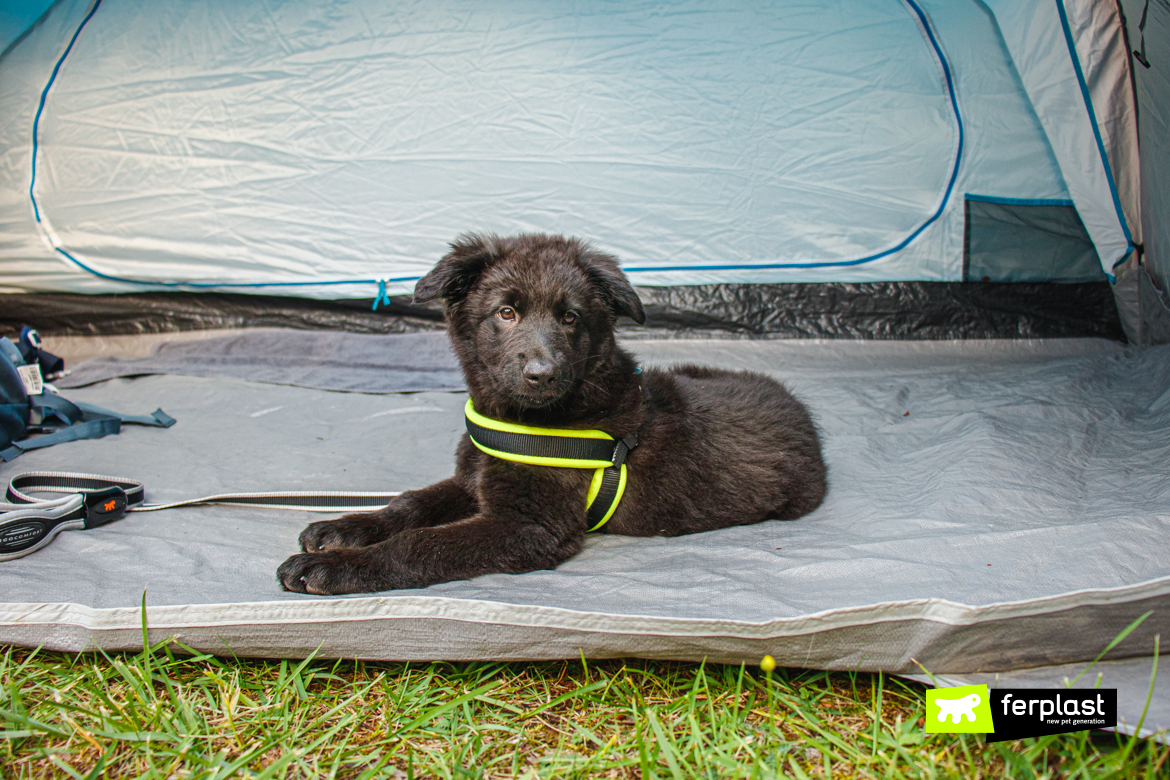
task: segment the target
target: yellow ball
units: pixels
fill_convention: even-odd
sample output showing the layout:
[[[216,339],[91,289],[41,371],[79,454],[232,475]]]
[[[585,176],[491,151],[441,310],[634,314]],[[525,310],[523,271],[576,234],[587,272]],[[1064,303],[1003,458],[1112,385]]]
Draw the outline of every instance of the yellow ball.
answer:
[[[776,666],[776,663],[772,656],[766,654],[761,661],[760,668],[764,671],[769,673],[775,670]]]

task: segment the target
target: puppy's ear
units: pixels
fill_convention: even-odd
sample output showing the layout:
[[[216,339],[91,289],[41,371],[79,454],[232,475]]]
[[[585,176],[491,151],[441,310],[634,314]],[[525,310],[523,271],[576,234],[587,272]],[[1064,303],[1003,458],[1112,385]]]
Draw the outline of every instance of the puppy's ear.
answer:
[[[499,240],[495,235],[462,234],[451,245],[451,251],[426,275],[416,283],[413,297],[414,303],[423,303],[442,297],[449,304],[457,303],[466,297],[472,286],[487,267],[498,255]]]
[[[642,303],[618,265],[616,259],[608,255],[588,249],[580,254],[588,273],[604,299],[610,306],[616,315],[629,317],[639,324],[644,324],[646,318]]]

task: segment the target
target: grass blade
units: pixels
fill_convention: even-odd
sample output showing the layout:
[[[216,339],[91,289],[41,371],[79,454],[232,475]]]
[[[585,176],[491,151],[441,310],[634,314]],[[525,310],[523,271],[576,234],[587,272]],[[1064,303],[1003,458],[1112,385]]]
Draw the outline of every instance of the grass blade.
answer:
[[[1117,635],[1095,659],[1075,678],[1070,682],[1066,684],[1066,688],[1070,688],[1094,667],[1105,655],[1122,641],[1153,613],[1153,609],[1145,613],[1138,618]]]

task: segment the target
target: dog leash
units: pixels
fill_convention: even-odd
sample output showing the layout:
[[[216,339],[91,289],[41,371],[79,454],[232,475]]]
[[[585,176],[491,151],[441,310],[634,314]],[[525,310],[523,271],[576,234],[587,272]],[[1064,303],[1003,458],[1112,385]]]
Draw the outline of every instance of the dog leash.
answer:
[[[81,473],[53,472],[27,472],[11,478],[6,491],[7,503],[0,502],[0,562],[22,557],[44,547],[63,531],[96,528],[121,518],[127,512],[147,512],[201,504],[217,504],[317,512],[373,511],[385,507],[399,492],[326,491],[227,493],[166,503],[145,504],[145,484],[133,479]],[[37,499],[29,493],[66,493],[65,497],[49,500]]]

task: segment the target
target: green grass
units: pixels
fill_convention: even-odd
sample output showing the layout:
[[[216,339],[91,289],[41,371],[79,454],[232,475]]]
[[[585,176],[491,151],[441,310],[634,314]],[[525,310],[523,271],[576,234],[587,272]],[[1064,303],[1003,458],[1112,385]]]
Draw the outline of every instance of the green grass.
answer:
[[[7,649],[0,654],[0,776],[7,778],[73,777],[224,778],[357,778],[636,777],[1115,778],[1167,777],[1170,746],[1121,736],[1082,733],[987,745],[975,735],[926,735],[922,729],[924,687],[884,675],[778,670],[771,675],[737,666],[645,661],[423,664],[227,659],[196,653],[178,655],[162,644],[138,654],[69,654]]]

